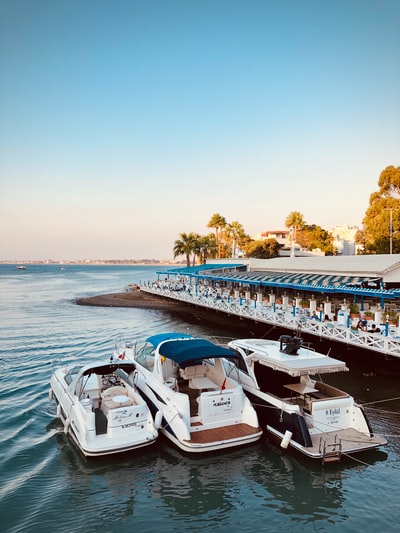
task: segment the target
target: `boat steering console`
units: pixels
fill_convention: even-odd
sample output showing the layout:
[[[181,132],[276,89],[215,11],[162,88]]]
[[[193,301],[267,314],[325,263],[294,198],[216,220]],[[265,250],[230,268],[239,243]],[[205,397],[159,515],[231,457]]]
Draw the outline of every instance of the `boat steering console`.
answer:
[[[121,385],[121,381],[119,377],[115,374],[113,373],[114,374],[104,375],[102,377],[102,386],[104,390],[112,387]]]

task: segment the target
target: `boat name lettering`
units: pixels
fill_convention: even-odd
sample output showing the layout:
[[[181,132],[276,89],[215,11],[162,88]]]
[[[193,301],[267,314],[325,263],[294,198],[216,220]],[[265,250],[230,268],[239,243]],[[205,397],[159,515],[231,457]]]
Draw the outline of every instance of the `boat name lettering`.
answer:
[[[119,412],[113,417],[115,421],[122,421],[120,420],[126,419],[132,417],[133,413],[131,412],[127,412],[126,410],[122,412]]]
[[[221,399],[222,400],[218,401],[213,400],[213,405],[214,407],[229,406],[231,405],[231,401],[230,398],[227,398],[225,401]]]
[[[326,410],[326,414],[327,416],[331,416],[340,415],[340,408],[331,408]]]

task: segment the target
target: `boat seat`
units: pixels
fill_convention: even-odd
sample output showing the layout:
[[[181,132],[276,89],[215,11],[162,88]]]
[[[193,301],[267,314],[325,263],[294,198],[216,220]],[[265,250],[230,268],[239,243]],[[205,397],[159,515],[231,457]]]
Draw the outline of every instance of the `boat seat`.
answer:
[[[115,386],[107,389],[102,392],[101,395],[102,399],[112,399],[113,396],[120,395],[127,395],[128,393],[126,388],[122,386]]]
[[[124,407],[131,406],[135,403],[131,397],[129,397],[127,389],[121,386],[116,386],[108,389],[102,393],[102,399],[101,408],[103,412],[107,415],[108,411],[114,409]]]
[[[189,366],[183,369],[180,369],[180,374],[183,379],[191,380],[192,378],[199,377],[205,377],[206,373],[206,369],[205,365],[197,365],[195,366]]]

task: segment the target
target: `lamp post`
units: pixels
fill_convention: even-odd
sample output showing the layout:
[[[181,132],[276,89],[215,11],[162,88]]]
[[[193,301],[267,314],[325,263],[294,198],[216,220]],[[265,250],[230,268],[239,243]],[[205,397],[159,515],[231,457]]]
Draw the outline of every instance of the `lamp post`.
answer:
[[[295,250],[296,232],[296,226],[292,226],[291,237],[291,257],[295,257]]]
[[[400,209],[398,208],[387,208],[387,211],[388,209],[390,214],[389,225],[389,238],[390,248],[389,252],[391,256],[393,252],[393,236],[398,230],[393,231],[393,211],[397,211]],[[396,222],[397,224],[397,220],[396,218]]]

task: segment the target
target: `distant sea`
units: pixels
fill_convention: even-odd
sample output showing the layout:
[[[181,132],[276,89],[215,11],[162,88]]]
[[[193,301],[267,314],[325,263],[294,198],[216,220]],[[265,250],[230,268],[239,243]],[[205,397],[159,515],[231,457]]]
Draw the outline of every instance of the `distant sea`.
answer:
[[[75,305],[75,300],[80,297],[127,290],[128,284],[157,279],[158,272],[169,268],[160,266],[108,266],[66,265],[27,265],[26,270],[17,270],[16,265],[0,265],[0,531],[5,532],[102,532],[106,533],[177,532],[334,532],[377,531],[381,533],[398,532],[400,522],[400,400],[372,404],[367,410],[375,431],[388,437],[388,445],[380,450],[342,459],[340,464],[321,465],[263,440],[249,447],[206,457],[189,457],[160,439],[153,448],[110,458],[90,460],[84,458],[65,435],[57,418],[55,404],[48,400],[49,378],[57,367],[72,362],[106,359],[110,356],[117,338],[142,340],[155,332],[178,331],[201,335],[235,336],[234,322],[230,330],[194,322],[189,324],[168,311],[130,308],[101,308]],[[362,367],[351,365],[342,387],[363,401],[400,397],[399,376],[363,376]]]

